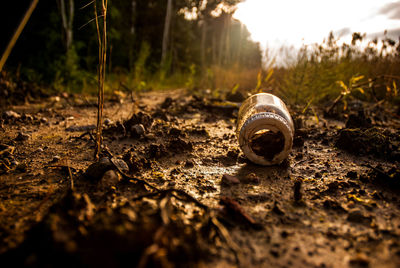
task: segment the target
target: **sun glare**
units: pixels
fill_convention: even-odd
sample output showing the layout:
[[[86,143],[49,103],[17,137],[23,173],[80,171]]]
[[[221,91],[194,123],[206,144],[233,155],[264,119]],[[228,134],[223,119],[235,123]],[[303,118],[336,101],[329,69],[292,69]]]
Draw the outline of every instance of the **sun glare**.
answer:
[[[343,40],[350,40],[352,32],[358,32],[370,34],[381,33],[385,30],[400,29],[400,15],[394,18],[390,10],[382,11],[382,8],[392,3],[396,3],[400,6],[400,1],[378,0],[332,0],[328,1],[314,0],[281,0],[277,1],[261,0],[248,0],[239,4],[234,16],[245,24],[251,33],[252,39],[259,42],[262,46],[273,47],[278,47],[284,45],[299,47],[304,44],[308,44],[322,41],[332,31]]]

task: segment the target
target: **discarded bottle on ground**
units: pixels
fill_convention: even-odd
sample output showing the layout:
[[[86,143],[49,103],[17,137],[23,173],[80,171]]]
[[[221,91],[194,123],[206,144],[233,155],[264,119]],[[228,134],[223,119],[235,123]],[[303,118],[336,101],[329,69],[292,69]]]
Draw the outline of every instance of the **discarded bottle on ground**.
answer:
[[[265,93],[259,93],[251,96],[243,102],[239,110],[237,125],[237,136],[241,149],[248,159],[257,164],[264,165],[269,165],[280,164],[283,160],[287,158],[292,148],[294,131],[294,127],[292,119],[286,106],[281,99],[271,94]]]

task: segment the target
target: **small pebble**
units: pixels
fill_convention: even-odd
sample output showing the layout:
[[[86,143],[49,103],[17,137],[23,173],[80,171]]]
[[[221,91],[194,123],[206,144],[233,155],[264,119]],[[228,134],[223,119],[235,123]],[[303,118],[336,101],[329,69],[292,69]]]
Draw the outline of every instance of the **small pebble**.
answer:
[[[23,114],[22,119],[23,119],[27,121],[33,121],[33,116],[29,114]]]
[[[14,139],[17,141],[25,141],[29,139],[30,137],[30,135],[22,132],[19,132],[16,138]]]
[[[247,183],[258,184],[259,184],[261,180],[260,179],[255,173],[251,173],[247,175],[246,176],[244,181]]]
[[[222,177],[222,181],[221,179],[222,184],[229,186],[234,185],[236,185],[240,183],[239,179],[236,177],[231,175],[225,174]]]
[[[349,178],[352,179],[356,179],[358,177],[358,173],[355,171],[350,171],[345,175]]]
[[[112,120],[111,120],[108,118],[107,117],[104,121],[104,124],[107,126],[112,124]]]
[[[194,166],[194,165],[193,161],[188,159],[187,161],[186,159],[185,166],[185,167],[190,168]]]
[[[17,164],[16,169],[17,170],[21,172],[26,172],[27,168],[27,165],[24,163],[19,163],[21,164]]]
[[[133,134],[135,134],[139,136],[143,135],[145,133],[145,129],[143,125],[141,124],[136,124],[132,126],[132,130]]]
[[[53,157],[52,162],[56,162],[60,160],[61,158],[61,157],[57,155]]]
[[[370,261],[366,255],[362,254],[358,254],[357,256],[349,260],[350,267],[369,267]]]
[[[21,115],[13,111],[9,110],[10,111],[6,111],[3,113],[4,117],[8,118],[9,119],[18,119],[22,116]]]

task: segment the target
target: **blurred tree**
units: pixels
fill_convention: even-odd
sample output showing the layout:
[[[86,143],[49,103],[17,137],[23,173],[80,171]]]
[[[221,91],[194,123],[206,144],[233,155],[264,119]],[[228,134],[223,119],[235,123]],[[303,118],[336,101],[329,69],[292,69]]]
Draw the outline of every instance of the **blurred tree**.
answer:
[[[108,53],[109,71],[138,77],[132,80],[139,82],[144,79],[150,79],[160,72],[169,77],[173,74],[186,73],[192,75],[210,75],[210,69],[214,66],[225,68],[235,65],[245,68],[259,68],[261,64],[261,53],[258,45],[250,40],[248,31],[241,23],[231,18],[238,0],[167,0],[130,1],[122,0],[114,0],[109,2],[108,23]],[[52,82],[56,79],[63,83],[73,79],[85,79],[83,75],[96,72],[98,44],[92,8],[75,7],[79,3],[74,0],[58,0],[47,3],[40,2],[26,29],[22,34],[9,61],[8,67],[15,68],[21,65],[21,72],[28,74],[33,79],[41,79],[46,82]],[[81,6],[89,5],[91,0],[86,0]],[[6,2],[16,7],[12,10],[17,10],[17,3]],[[8,14],[11,19],[14,14]]]
[[[172,0],[168,0],[166,13],[165,20],[163,36],[162,45],[161,65],[161,69],[164,66],[167,54],[168,43],[170,35],[170,29],[172,14]]]
[[[68,6],[66,6],[65,1],[66,0],[58,0],[59,10],[60,8],[60,13],[62,21],[63,35],[64,39],[64,43],[67,53],[71,48],[73,40],[73,31],[74,9],[74,0],[68,0]],[[68,14],[66,9],[66,8],[68,8]]]

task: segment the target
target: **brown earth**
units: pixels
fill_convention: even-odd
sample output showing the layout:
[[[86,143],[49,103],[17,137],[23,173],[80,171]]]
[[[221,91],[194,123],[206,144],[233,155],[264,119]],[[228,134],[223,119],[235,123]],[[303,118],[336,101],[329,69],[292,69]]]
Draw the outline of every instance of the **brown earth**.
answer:
[[[14,266],[43,267],[89,267],[152,266],[173,267],[177,266],[304,267],[400,267],[400,173],[399,169],[400,121],[396,115],[378,106],[365,105],[335,119],[310,116],[292,112],[296,126],[294,147],[289,159],[279,166],[263,167],[248,162],[239,150],[235,133],[237,104],[188,94],[178,90],[166,92],[148,92],[128,98],[114,95],[105,105],[104,154],[99,162],[94,163],[93,128],[96,122],[95,100],[77,96],[53,97],[41,103],[4,107],[0,128],[0,263],[10,263]]]

